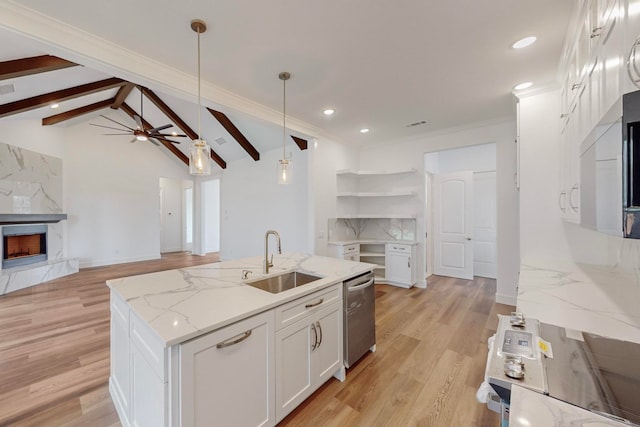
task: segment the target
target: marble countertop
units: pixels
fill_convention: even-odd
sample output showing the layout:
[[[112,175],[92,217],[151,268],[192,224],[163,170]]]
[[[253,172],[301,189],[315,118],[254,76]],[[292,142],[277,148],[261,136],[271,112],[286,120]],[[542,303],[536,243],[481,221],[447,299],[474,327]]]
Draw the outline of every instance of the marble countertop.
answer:
[[[520,269],[517,303],[517,309],[528,317],[537,318],[542,322],[577,330],[588,332],[616,339],[640,343],[640,272],[634,269],[624,270],[609,266],[600,266],[567,262],[544,263],[523,262]]]
[[[528,427],[543,426],[566,427],[601,427],[610,426],[619,427],[628,425],[602,416],[572,405],[541,394],[516,385],[511,389],[511,400],[509,422],[509,427]]]
[[[407,245],[417,245],[418,243],[417,241],[395,240],[361,239],[354,239],[356,240],[335,241],[337,240],[328,241],[328,244],[335,245],[363,244],[382,244],[393,243]]]
[[[119,295],[139,317],[151,327],[167,347],[180,343],[329,286],[349,278],[372,270],[375,266],[370,264],[295,253],[287,253],[280,255],[274,254],[273,264],[268,275],[262,274],[263,256],[254,257],[110,280],[106,284]],[[293,269],[321,276],[323,279],[275,295],[245,284],[260,278],[273,276]],[[242,269],[252,272],[247,280],[241,280]]]

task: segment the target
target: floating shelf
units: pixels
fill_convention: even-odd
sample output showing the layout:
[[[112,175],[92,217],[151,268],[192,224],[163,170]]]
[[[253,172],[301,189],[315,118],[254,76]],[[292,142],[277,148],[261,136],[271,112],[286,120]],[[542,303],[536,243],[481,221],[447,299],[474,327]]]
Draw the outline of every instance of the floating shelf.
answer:
[[[402,174],[417,173],[417,169],[411,168],[409,169],[387,170],[340,170],[335,173],[338,175],[352,175],[363,176],[386,175],[391,175]]]
[[[337,197],[396,197],[411,196],[415,196],[418,194],[413,191],[394,191],[392,192],[342,192],[337,194]]]
[[[337,219],[413,219],[417,218],[417,214],[352,214],[348,215],[341,215],[335,218]]]

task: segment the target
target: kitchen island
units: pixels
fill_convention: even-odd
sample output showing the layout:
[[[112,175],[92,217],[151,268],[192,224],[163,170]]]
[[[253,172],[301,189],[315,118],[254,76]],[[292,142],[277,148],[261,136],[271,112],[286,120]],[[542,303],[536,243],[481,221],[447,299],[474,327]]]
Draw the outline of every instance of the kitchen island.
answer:
[[[269,275],[262,274],[263,256],[111,280],[107,282],[111,290],[111,373],[109,383],[110,392],[123,425],[154,426],[203,425],[274,425],[333,375],[343,378],[342,337],[342,281],[372,271],[373,265],[317,256],[291,253],[275,255]],[[251,287],[248,283],[264,277],[274,276],[293,270],[319,276],[319,280],[275,294]]]

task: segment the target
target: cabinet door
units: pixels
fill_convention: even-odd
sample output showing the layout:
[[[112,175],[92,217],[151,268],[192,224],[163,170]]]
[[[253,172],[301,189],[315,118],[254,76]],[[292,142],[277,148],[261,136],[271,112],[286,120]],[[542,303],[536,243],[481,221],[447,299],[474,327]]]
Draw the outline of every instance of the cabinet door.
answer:
[[[276,353],[277,357],[276,366],[276,418],[278,422],[282,419],[312,393],[313,377],[311,356],[312,350],[316,345],[318,335],[314,325],[312,329],[312,317],[307,317],[281,330],[276,333]]]
[[[229,326],[184,344],[180,346],[180,360],[181,424],[185,426],[270,426],[275,425],[274,406],[274,311],[269,311]]]
[[[402,253],[388,252],[386,256],[386,272],[388,281],[403,285],[410,286],[412,285],[411,280],[411,253],[406,254]]]
[[[315,315],[315,328],[318,338],[316,348],[312,352],[314,375],[317,386],[321,385],[333,375],[342,365],[342,315],[341,304],[336,303]]]

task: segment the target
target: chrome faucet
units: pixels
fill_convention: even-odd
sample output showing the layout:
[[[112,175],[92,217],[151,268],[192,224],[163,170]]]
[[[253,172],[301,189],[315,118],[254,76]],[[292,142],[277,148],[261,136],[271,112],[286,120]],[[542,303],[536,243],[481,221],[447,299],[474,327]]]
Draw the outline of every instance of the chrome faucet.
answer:
[[[269,260],[268,251],[268,238],[270,234],[274,234],[277,240],[277,245],[278,253],[281,254],[281,242],[280,237],[278,232],[274,230],[268,230],[265,234],[265,256],[263,264],[263,273],[266,274],[269,272],[269,268],[273,266],[273,253],[271,256],[271,260]]]

